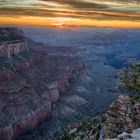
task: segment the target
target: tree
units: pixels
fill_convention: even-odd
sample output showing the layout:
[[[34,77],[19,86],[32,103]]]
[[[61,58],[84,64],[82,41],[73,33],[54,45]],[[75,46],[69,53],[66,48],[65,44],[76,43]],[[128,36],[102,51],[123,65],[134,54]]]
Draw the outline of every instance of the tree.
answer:
[[[140,63],[136,64],[131,64],[122,70],[120,76],[119,82],[119,86],[122,90],[123,89],[127,91],[129,91],[133,93],[133,96],[140,96]]]

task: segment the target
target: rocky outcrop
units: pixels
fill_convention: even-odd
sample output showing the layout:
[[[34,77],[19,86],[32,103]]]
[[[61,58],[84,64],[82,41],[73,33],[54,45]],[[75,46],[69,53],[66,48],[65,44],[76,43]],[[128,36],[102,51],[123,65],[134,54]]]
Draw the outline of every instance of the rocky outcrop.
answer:
[[[140,127],[140,103],[133,103],[129,96],[121,96],[116,100],[118,101],[113,102],[110,106],[108,111],[106,115],[106,129],[105,134],[107,138],[113,138],[117,136],[117,135],[122,133],[123,132],[132,133],[134,128],[136,128]]]
[[[12,40],[12,42],[16,40],[24,40],[24,36],[22,30],[19,29],[15,27],[0,27],[0,43],[3,42],[11,42]]]
[[[0,28],[0,56],[8,57],[9,58],[13,55],[17,54],[21,52],[29,50],[28,49],[27,44],[24,39],[24,35],[23,35],[22,31],[16,28]]]
[[[121,134],[117,136],[118,137],[113,139],[114,140],[131,140],[129,139],[134,140],[139,140],[140,136],[140,128],[136,129],[130,134],[125,132],[124,132]],[[110,140],[111,140],[111,139],[107,139]]]
[[[84,122],[78,126],[75,126],[70,132],[66,133],[61,137],[60,136],[60,140],[66,139],[75,140],[85,139],[98,140],[106,140],[104,139],[112,140],[113,137],[113,140],[126,140],[131,138],[131,139],[135,140],[139,140],[140,130],[136,128],[140,128],[140,104],[139,102],[135,102],[128,96],[119,96],[117,100],[112,103],[109,107],[109,109],[105,115],[96,117],[86,122]]]
[[[21,52],[26,51],[28,50],[27,45],[27,43],[23,41],[16,41],[18,42],[14,41],[12,43],[12,40],[9,44],[9,42],[2,42],[0,45],[0,56],[2,56],[6,57],[11,58],[12,55],[15,55]]]

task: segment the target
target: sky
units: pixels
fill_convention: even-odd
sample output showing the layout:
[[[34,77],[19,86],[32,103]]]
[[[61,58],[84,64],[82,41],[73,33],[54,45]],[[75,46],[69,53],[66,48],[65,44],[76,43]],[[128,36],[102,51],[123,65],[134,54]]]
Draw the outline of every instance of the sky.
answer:
[[[121,28],[140,28],[140,0],[0,0],[0,25],[6,25],[10,26],[14,25],[21,26],[43,26],[68,27],[89,26],[98,27]]]

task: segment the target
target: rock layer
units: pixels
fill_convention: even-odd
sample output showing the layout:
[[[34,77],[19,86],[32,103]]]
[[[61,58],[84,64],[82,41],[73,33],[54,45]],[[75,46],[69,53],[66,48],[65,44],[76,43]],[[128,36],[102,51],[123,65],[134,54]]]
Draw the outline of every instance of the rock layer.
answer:
[[[140,127],[140,109],[140,103],[133,103],[129,96],[120,96],[116,101],[111,104],[108,111],[106,115],[106,129],[105,134],[107,138],[112,138],[117,137],[117,135],[122,133],[123,132],[132,133],[134,128],[136,128]]]
[[[9,58],[13,56],[11,55],[15,55],[23,51],[25,51],[29,48],[27,48],[27,43],[23,41],[16,41],[18,42],[14,41],[16,42],[12,41],[14,42],[2,42],[0,45],[0,56],[2,56],[9,57]]]
[[[15,28],[0,28],[0,98],[0,140],[12,140],[29,129],[36,127],[38,124],[49,116],[50,116],[52,110],[51,105],[59,100],[62,95],[66,95],[70,94],[70,89],[75,80],[76,74],[81,73],[84,68],[84,66],[79,60],[77,56],[70,55],[51,55],[52,53],[47,54],[42,51],[35,50],[28,48],[28,45],[22,32]],[[52,49],[47,48],[49,53]],[[55,49],[53,49],[53,54],[55,51]],[[33,45],[37,45],[34,42]],[[58,49],[57,47],[56,53]]]

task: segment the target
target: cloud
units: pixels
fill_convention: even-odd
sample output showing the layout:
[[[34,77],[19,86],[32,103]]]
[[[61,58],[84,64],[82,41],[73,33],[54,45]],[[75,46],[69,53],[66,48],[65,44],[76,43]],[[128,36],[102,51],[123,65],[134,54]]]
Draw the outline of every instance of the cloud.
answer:
[[[58,4],[69,6],[73,8],[82,9],[93,9],[94,8],[99,9],[103,9],[109,7],[107,5],[103,4],[99,4],[87,1],[79,0],[43,0],[41,1],[47,2],[51,2],[60,3]]]
[[[122,20],[139,21],[140,19],[140,0],[19,0],[0,0],[0,16],[16,17],[27,16],[39,17],[50,18],[62,17],[67,18],[85,19],[100,20]]]
[[[110,2],[114,3],[112,2],[117,3],[122,3],[126,4],[130,3],[134,4],[134,3],[136,4],[140,4],[140,0],[99,0],[97,1],[104,2]]]

